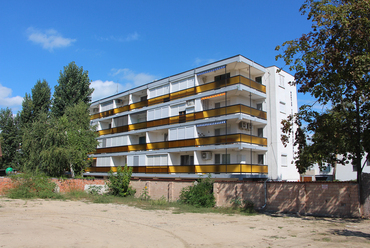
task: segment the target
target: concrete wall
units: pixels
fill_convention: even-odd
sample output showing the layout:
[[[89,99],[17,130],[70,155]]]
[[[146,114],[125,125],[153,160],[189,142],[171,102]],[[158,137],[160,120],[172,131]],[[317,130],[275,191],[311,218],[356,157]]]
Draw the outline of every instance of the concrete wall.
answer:
[[[231,206],[231,201],[238,198],[246,200],[252,201],[257,209],[262,209],[269,212],[294,213],[305,215],[332,216],[355,217],[360,217],[358,184],[347,182],[332,182],[328,183],[316,182],[305,183],[287,182],[226,182],[214,182],[214,192],[216,200],[216,206],[223,207]],[[159,199],[162,197],[170,201],[177,201],[182,188],[193,185],[193,181],[139,180],[132,179],[131,184],[136,191],[136,197],[140,197],[147,186],[147,192],[151,199]],[[105,185],[105,181],[98,179],[94,180],[72,179],[64,180],[52,179],[58,186],[60,193],[67,192],[71,190],[84,190],[90,185]],[[365,203],[364,207],[361,211],[364,217],[370,218],[370,174],[364,174],[364,183]],[[4,194],[5,189],[12,187],[11,178],[0,178],[0,194]],[[265,206],[265,191],[267,199]]]

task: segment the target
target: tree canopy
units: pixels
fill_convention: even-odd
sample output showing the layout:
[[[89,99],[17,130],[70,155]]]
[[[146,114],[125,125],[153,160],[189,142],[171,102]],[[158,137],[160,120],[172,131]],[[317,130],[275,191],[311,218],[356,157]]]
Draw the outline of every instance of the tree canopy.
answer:
[[[370,88],[370,2],[366,0],[306,0],[300,10],[304,14],[308,14],[308,20],[312,20],[312,31],[296,39],[285,42],[275,49],[283,52],[276,59],[282,58],[291,70],[295,71],[295,82],[290,83],[299,85],[299,92],[307,93],[316,98],[318,104],[330,106],[329,110],[322,112],[315,111],[308,105],[301,106],[299,113],[283,121],[283,142],[287,142],[287,137],[291,135],[293,122],[299,125],[295,137],[295,142],[298,146],[296,165],[300,173],[304,172],[313,162],[346,163],[352,161],[357,171],[357,179],[360,184],[362,168],[361,160],[365,154],[370,152],[369,134]],[[306,124],[305,128],[302,123]]]
[[[20,119],[19,115],[14,116],[10,108],[0,109],[0,137],[2,152],[2,157],[0,157],[0,167],[11,167],[19,170],[20,164],[20,150],[21,138],[19,121]]]
[[[66,108],[73,105],[78,103],[81,101],[87,104],[90,102],[90,97],[94,89],[89,88],[90,84],[90,80],[88,75],[88,71],[84,71],[82,67],[78,67],[74,61],[65,66],[63,72],[61,71],[58,81],[58,85],[55,86],[55,90],[53,95],[53,99],[51,111],[54,116],[59,117],[63,116]]]

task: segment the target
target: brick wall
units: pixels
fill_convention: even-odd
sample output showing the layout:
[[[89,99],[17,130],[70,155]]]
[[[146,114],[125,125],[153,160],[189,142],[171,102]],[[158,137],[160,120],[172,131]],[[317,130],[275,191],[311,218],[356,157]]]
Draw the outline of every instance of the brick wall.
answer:
[[[370,217],[370,173],[362,173],[362,175],[363,189],[362,187],[365,202],[363,206],[362,212],[365,217],[366,215],[369,219]]]
[[[293,213],[329,216],[336,216],[359,217],[359,208],[358,185],[354,183],[325,183],[313,182],[307,183],[275,182],[268,182],[265,184],[261,182],[216,182],[214,185],[214,190],[217,206],[231,206],[231,200],[238,198],[252,201],[257,209],[263,209],[270,212]],[[267,201],[265,206],[265,187],[266,185]]]
[[[168,181],[146,180],[132,180],[131,183],[132,187],[137,190],[136,191],[135,197],[139,197],[141,196],[143,192],[145,187],[147,187],[147,191],[149,196],[150,196],[150,199],[159,199],[163,197],[168,200],[171,201],[175,201],[179,199],[180,193],[182,189],[182,188],[187,187],[193,185],[193,183],[191,182],[177,181]]]
[[[238,198],[251,201],[253,202],[256,208],[271,212],[294,213],[314,215],[333,216],[341,216],[356,217],[360,216],[359,205],[358,185],[356,183],[330,182],[315,182],[303,183],[281,182],[214,182],[214,192],[216,200],[216,206],[231,206],[231,201]],[[183,181],[139,180],[131,180],[131,185],[136,191],[135,197],[140,197],[145,187],[151,199],[158,199],[162,197],[170,201],[177,201],[182,188],[193,185],[193,181]],[[62,180],[56,179],[52,179],[58,186],[59,192],[66,192],[77,189],[84,190],[87,185],[105,185],[105,181],[100,179],[93,180],[73,179]],[[366,174],[363,179],[366,202],[362,211],[364,217],[370,218],[370,174]],[[4,190],[13,186],[10,178],[4,177],[0,179],[0,194],[4,194]],[[265,207],[265,186],[267,194],[267,201]]]

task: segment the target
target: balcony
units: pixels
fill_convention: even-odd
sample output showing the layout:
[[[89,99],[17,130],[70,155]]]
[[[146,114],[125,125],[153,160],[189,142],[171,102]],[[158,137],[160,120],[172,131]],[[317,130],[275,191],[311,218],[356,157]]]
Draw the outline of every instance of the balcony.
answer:
[[[168,174],[172,173],[181,174],[191,174],[204,173],[202,174],[211,173],[235,173],[244,174],[251,173],[268,174],[268,165],[246,164],[221,164],[219,165],[190,165],[182,166],[178,165],[170,166],[132,166],[133,170],[133,173],[158,174]],[[106,173],[110,171],[116,172],[118,167],[89,167],[84,171],[93,173],[95,172]]]
[[[251,107],[240,104],[214,109],[192,113],[181,116],[175,116],[167,118],[145,122],[144,122],[108,129],[98,131],[100,135],[112,134],[116,133],[125,132],[153,127],[182,123],[214,117],[225,115],[238,113],[242,113],[258,117],[265,120],[267,119],[267,113],[263,111],[255,109]]]
[[[213,145],[243,143],[253,144],[263,146],[267,146],[267,139],[265,138],[244,134],[231,134],[227,135],[223,135],[206,137],[191,139],[178,140],[158,142],[143,144],[132,145],[115,147],[103,148],[98,148],[94,154],[113,153],[122,152],[143,151],[174,148],[187,147],[195,147]]]
[[[258,83],[250,79],[246,78],[242,76],[236,76],[223,80],[217,81],[194,87],[161,96],[147,100],[135,103],[118,108],[95,114],[90,117],[91,120],[105,117],[113,115],[122,112],[144,107],[162,103],[181,98],[212,90],[213,90],[227,86],[234,85],[239,83],[261,92],[266,93],[266,86]]]

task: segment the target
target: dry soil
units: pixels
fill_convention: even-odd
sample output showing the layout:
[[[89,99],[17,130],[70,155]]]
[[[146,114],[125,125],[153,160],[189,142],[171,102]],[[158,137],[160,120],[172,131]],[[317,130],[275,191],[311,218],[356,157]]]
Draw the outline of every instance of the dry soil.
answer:
[[[175,214],[170,211],[162,211],[144,210],[123,205],[107,204],[97,204],[75,201],[25,200],[13,200],[5,198],[0,198],[0,247],[370,247],[370,220],[352,219],[322,218],[259,214],[254,216],[185,213]]]

